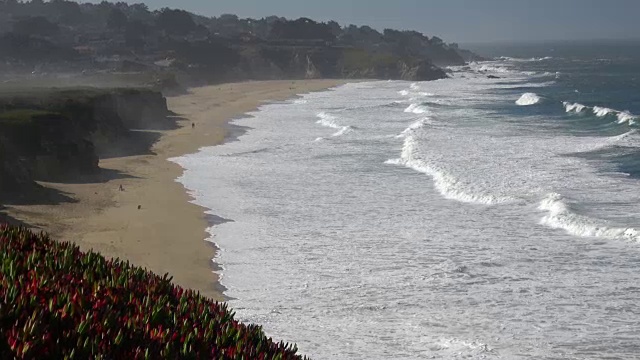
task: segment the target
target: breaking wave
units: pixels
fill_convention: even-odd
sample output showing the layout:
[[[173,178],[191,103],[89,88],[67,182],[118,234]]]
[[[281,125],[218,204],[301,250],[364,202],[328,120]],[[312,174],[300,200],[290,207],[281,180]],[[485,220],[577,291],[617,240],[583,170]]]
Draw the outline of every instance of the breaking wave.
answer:
[[[501,198],[481,192],[472,191],[469,186],[446,171],[431,163],[424,159],[419,151],[418,142],[414,135],[409,134],[405,138],[400,158],[396,159],[386,160],[386,164],[400,165],[428,175],[432,177],[434,185],[437,191],[445,198],[462,202],[489,205],[507,202],[512,199]]]
[[[417,130],[424,127],[424,125],[430,122],[430,118],[423,118],[414,122],[395,138],[403,138],[407,136],[416,130]]]
[[[586,109],[588,107],[587,106],[577,103],[575,103],[563,102],[566,112],[570,113],[572,112],[579,113]]]
[[[535,58],[536,57],[530,58],[518,58],[502,56],[497,58],[497,60],[507,61],[520,62],[537,62],[541,61],[550,60],[554,58],[550,56]]]
[[[410,105],[403,111],[406,113],[423,114],[428,112],[429,111],[427,107],[421,104],[418,104],[414,103]]]
[[[596,106],[590,107],[582,104],[576,103],[570,103],[565,101],[563,104],[567,113],[582,113],[585,111],[591,111],[595,116],[603,118],[611,115],[611,116],[615,115],[619,124],[627,123],[631,125],[635,124],[638,116],[632,114],[628,111],[621,111],[605,107]]]
[[[635,120],[638,118],[636,116],[627,111],[621,111],[623,112],[618,112],[617,116],[618,120],[618,123],[624,123],[635,124]]]
[[[569,234],[582,237],[594,237],[611,239],[640,240],[640,235],[635,228],[609,227],[603,225],[604,221],[595,219],[580,215],[572,211],[562,195],[555,193],[549,193],[540,203],[538,209],[547,212],[547,215],[542,218],[540,223],[551,228],[563,230]]]
[[[526,106],[533,105],[538,103],[542,100],[541,99],[537,94],[533,93],[524,93],[516,102],[516,104],[522,106]]]
[[[592,109],[593,113],[597,116],[600,117],[604,117],[611,113],[613,113],[616,111],[614,110],[609,108],[594,106]]]
[[[316,114],[319,119],[316,123],[329,128],[337,129],[338,131],[332,134],[333,137],[341,136],[350,132],[354,129],[350,126],[345,126],[341,125],[336,122],[337,118],[334,116],[323,112]]]
[[[435,95],[433,93],[425,92],[418,92],[407,90],[402,90],[397,93],[403,96],[413,96],[426,97]]]
[[[485,72],[506,73],[512,73],[513,71],[505,67],[501,66],[497,66],[486,64],[470,63],[469,66],[472,70],[479,72]]]

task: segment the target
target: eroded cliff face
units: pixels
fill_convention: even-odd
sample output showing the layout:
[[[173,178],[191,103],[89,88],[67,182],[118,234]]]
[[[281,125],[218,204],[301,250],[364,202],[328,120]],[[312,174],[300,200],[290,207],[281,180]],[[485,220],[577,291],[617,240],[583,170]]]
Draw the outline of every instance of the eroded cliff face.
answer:
[[[292,76],[304,78],[339,78],[395,80],[422,81],[446,78],[446,74],[443,70],[432,64],[429,60],[409,57],[404,58],[386,54],[374,54],[362,51],[334,47],[317,49],[312,48],[304,50],[297,49],[290,55],[293,59],[290,66],[284,69],[284,73]]]
[[[98,159],[92,143],[86,139],[87,131],[82,124],[76,123],[73,119],[58,113],[27,109],[16,109],[0,114],[0,139],[2,143],[3,159],[3,168],[5,172],[2,177],[7,179],[7,184],[11,183],[10,177],[14,179],[14,185],[24,182],[25,177],[37,180],[50,181],[58,179],[64,174],[91,173],[98,169]]]
[[[31,186],[37,181],[63,181],[73,176],[94,174],[98,172],[99,157],[113,152],[113,148],[131,139],[132,129],[168,129],[171,124],[167,117],[168,112],[165,98],[159,92],[132,89],[118,90],[37,90],[28,95],[24,93],[0,96],[0,193]]]
[[[220,64],[214,66],[226,67],[224,78],[208,79],[214,82],[252,80],[283,79],[304,79],[327,78],[393,80],[423,81],[446,78],[446,73],[425,58],[415,57],[399,57],[386,52],[376,53],[361,49],[326,46],[309,47],[299,46],[270,46],[254,45],[237,48],[240,60],[238,63]],[[191,69],[190,75],[193,80],[205,78],[211,74],[206,68]]]

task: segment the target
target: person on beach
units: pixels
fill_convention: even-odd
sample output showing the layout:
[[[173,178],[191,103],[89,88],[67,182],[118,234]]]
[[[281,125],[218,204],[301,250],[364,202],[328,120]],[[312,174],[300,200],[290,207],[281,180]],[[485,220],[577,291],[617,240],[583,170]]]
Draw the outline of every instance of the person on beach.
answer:
[[[195,123],[192,123],[192,129],[195,128]]]
[[[124,191],[124,188],[122,184],[120,184],[119,187],[119,191]]]

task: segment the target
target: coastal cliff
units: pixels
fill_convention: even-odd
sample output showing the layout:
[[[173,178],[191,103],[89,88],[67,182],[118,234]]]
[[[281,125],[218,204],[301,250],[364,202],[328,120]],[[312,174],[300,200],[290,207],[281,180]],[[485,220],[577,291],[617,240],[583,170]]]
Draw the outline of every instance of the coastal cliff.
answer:
[[[72,176],[96,174],[99,170],[98,163],[100,157],[109,155],[124,141],[131,138],[133,129],[157,129],[168,128],[172,124],[167,118],[168,113],[166,100],[160,93],[148,90],[132,89],[99,90],[95,89],[82,89],[80,90],[33,90],[28,94],[16,93],[0,96],[0,192],[6,193],[19,189],[35,186],[35,181],[60,181]]]
[[[375,53],[361,49],[332,46],[307,47],[301,46],[278,46],[256,45],[237,48],[225,48],[230,52],[234,52],[236,56],[198,63],[197,66],[177,68],[176,70],[182,74],[182,82],[186,83],[235,81],[242,80],[310,79],[371,79],[425,81],[446,78],[448,74],[425,58],[409,56],[400,56],[385,52]],[[194,63],[197,59],[187,53],[179,53],[181,63]]]

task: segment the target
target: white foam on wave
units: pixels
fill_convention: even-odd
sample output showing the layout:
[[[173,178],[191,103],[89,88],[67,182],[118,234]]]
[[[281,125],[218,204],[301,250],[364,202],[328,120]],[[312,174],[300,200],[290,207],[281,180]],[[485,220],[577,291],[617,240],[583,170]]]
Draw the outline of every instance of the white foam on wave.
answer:
[[[570,103],[565,101],[563,104],[565,108],[566,112],[570,113],[571,112],[579,113],[586,109],[588,107],[587,106],[577,103]]]
[[[592,109],[593,113],[597,116],[600,117],[604,117],[611,113],[617,112],[615,110],[608,108],[604,107],[594,106]]]
[[[597,106],[590,107],[577,103],[570,103],[565,101],[563,104],[567,113],[581,113],[586,110],[590,110],[595,116],[603,118],[610,115],[615,115],[619,124],[627,123],[631,125],[635,124],[638,117],[628,111],[621,111],[605,107]]]
[[[454,338],[447,339],[440,339],[432,348],[432,350],[436,351],[445,358],[457,358],[461,357],[470,358],[484,358],[488,355],[494,352],[487,344],[479,341],[466,341]],[[460,355],[465,354],[465,357]]]
[[[331,135],[333,137],[341,136],[350,132],[354,129],[350,126],[345,126],[341,125],[336,122],[337,118],[334,116],[323,112],[316,114],[319,119],[316,123],[329,128],[331,128],[339,130]]]
[[[467,185],[443,169],[425,160],[420,154],[417,140],[414,135],[408,135],[405,138],[400,158],[396,159],[387,160],[385,164],[399,165],[407,167],[430,176],[433,180],[434,185],[437,191],[445,198],[462,202],[488,205],[492,205],[506,202],[511,199],[502,198],[481,192],[470,191]]]
[[[622,124],[623,123],[635,124],[635,120],[638,118],[636,116],[627,111],[622,111],[617,114],[618,122],[618,123]]]
[[[427,107],[421,104],[414,103],[410,105],[403,111],[406,113],[423,114],[428,112],[429,111]]]
[[[307,104],[308,102],[307,100],[303,99],[297,99],[292,102],[295,104]]]
[[[537,62],[541,61],[550,60],[554,58],[550,56],[535,58],[537,57],[529,58],[519,58],[502,56],[497,58],[499,60],[507,61],[520,62]]]
[[[404,96],[408,96],[427,97],[435,95],[433,93],[425,92],[414,92],[407,90],[402,90],[398,91],[398,94]]]
[[[497,60],[508,61],[526,61],[526,59],[520,58],[511,57],[505,56],[501,56],[496,58]]]
[[[416,83],[412,83],[410,86],[411,89],[414,90],[420,90],[420,86]]]
[[[537,94],[533,93],[524,93],[516,102],[516,104],[522,106],[526,106],[533,105],[538,103],[542,100],[541,99]]]
[[[402,131],[403,132],[395,137],[398,138],[403,138],[408,135],[412,133],[414,131],[418,129],[423,128],[426,123],[430,122],[430,118],[422,118],[410,124],[406,129]]]
[[[504,67],[485,64],[478,66],[477,68],[476,66],[474,70],[482,72],[488,72],[505,73],[509,73],[513,71]]]
[[[569,234],[581,237],[594,237],[611,239],[640,240],[640,235],[636,229],[630,227],[626,228],[620,227],[609,227],[603,224],[605,221],[594,219],[580,215],[572,211],[562,195],[555,193],[549,193],[539,204],[538,209],[548,212],[541,220],[540,223],[551,228],[563,230]]]

